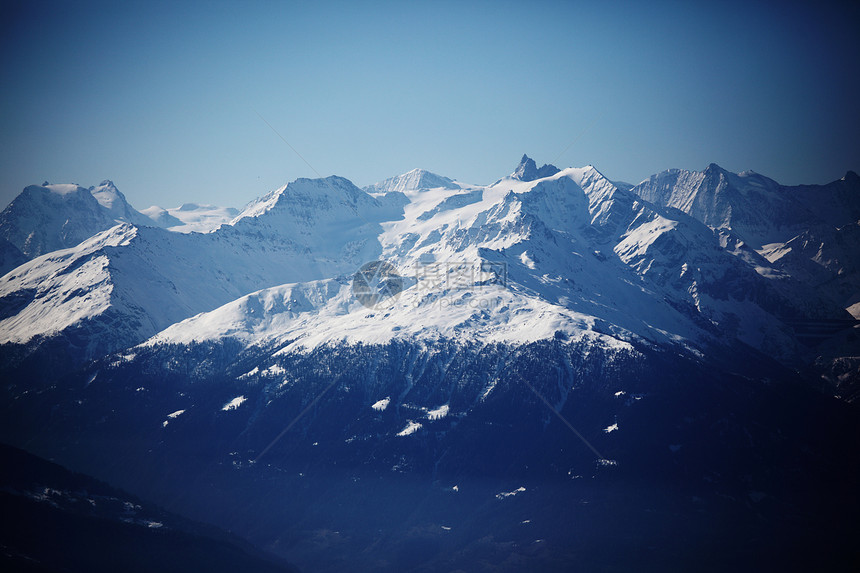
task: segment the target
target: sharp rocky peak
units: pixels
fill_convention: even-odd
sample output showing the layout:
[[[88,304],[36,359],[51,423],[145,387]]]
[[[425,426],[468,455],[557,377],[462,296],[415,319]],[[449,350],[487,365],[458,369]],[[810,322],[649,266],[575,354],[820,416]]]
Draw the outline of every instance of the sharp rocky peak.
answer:
[[[553,165],[549,164],[545,164],[539,168],[533,159],[524,154],[517,167],[511,176],[511,178],[523,181],[532,181],[554,175],[560,172],[560,169]]]

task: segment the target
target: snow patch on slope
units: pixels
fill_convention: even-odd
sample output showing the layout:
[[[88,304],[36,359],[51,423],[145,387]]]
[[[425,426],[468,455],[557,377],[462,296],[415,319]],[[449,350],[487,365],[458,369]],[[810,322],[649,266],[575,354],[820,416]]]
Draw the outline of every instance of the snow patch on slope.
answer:
[[[418,431],[422,426],[422,424],[413,421],[409,421],[406,427],[396,434],[396,435],[400,437],[404,437],[412,434]]]
[[[390,396],[380,400],[376,402],[372,405],[372,409],[379,411],[384,411],[388,406],[390,402]]]
[[[221,411],[226,411],[235,410],[239,408],[246,400],[245,396],[237,396],[230,401],[224,404]]]

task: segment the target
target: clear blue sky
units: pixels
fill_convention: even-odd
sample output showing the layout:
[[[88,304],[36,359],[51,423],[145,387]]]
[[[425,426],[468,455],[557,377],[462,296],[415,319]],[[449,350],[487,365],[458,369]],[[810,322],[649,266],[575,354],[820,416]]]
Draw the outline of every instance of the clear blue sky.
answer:
[[[146,3],[69,1],[60,3],[6,2],[0,3],[0,202],[4,207],[25,185],[45,181],[93,185],[112,178],[135,207],[172,206],[188,201],[238,206],[295,178],[317,176],[257,115],[264,117],[322,175],[338,174],[361,186],[419,167],[468,182],[486,184],[512,171],[522,153],[561,166],[592,164],[609,177],[634,183],[666,168],[702,169],[713,161],[732,171],[752,169],[788,184],[829,182],[860,166],[860,16],[844,2],[772,3],[628,2],[368,2]]]

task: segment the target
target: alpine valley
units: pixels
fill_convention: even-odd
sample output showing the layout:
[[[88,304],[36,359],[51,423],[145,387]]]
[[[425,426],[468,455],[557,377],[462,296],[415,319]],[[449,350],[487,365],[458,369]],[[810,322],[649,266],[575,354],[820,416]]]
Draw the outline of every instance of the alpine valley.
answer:
[[[714,164],[699,172],[668,170],[635,185],[611,181],[593,167],[559,169],[524,156],[512,174],[487,186],[468,184],[418,169],[361,189],[345,178],[298,179],[236,211],[205,205],[134,210],[110,180],[94,187],[47,184],[27,187],[0,216],[0,377],[0,441],[97,478],[171,513],[216,526],[306,571],[660,571],[856,570],[860,563],[860,497],[860,184],[854,171],[826,185],[785,186],[755,172],[731,173]]]

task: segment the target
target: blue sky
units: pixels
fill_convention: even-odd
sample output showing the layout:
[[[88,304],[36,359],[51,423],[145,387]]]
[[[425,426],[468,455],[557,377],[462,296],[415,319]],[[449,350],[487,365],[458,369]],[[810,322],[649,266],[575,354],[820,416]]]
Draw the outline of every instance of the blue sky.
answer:
[[[702,169],[713,161],[732,171],[752,169],[788,184],[829,182],[860,166],[860,61],[860,15],[846,3],[548,2],[258,2],[254,3],[124,2],[3,2],[0,14],[0,203],[5,206],[25,185],[47,181],[94,185],[111,178],[137,208],[205,202],[237,207],[297,177],[338,174],[362,186],[419,167],[466,182],[487,184],[511,172],[522,154],[561,166],[592,164],[610,178],[635,182],[666,168]],[[260,119],[261,115],[308,161],[310,168]]]

